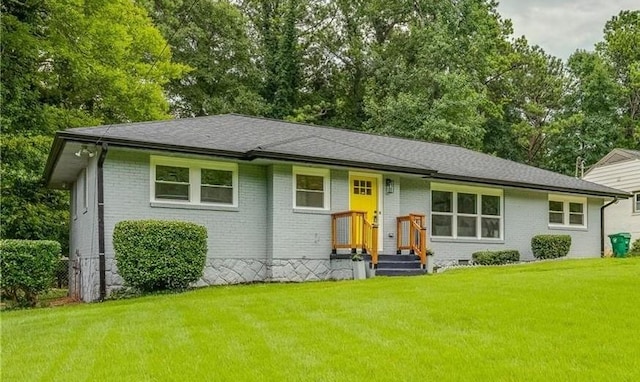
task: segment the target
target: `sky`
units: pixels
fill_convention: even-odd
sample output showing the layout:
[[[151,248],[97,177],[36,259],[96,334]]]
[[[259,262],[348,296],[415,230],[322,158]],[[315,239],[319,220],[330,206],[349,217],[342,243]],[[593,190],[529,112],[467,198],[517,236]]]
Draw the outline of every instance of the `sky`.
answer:
[[[512,20],[515,37],[525,35],[531,45],[539,45],[548,53],[565,60],[577,49],[593,50],[595,43],[603,40],[603,31],[605,23],[624,9],[635,10],[640,9],[640,0],[499,0],[498,10],[503,17]]]

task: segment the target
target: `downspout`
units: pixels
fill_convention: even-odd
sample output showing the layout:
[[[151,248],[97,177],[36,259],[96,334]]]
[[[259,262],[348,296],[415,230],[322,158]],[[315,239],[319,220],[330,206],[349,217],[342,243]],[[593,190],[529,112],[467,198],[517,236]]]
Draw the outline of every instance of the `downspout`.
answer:
[[[618,198],[614,196],[614,199],[600,208],[600,230],[601,244],[600,242],[601,257],[604,257],[605,253],[605,233],[604,212],[605,208],[609,206],[618,202]]]
[[[103,166],[108,150],[107,142],[102,144],[102,149],[99,156],[97,166],[97,191],[98,213],[98,230],[99,252],[99,278],[100,300],[104,300],[106,297],[106,272],[105,249],[104,217],[104,191]]]

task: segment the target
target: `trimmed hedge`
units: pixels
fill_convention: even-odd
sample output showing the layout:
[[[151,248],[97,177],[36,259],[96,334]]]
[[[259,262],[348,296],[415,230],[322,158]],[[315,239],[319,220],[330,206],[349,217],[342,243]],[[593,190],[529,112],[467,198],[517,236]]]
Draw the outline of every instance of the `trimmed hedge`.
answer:
[[[531,241],[531,246],[534,257],[541,259],[549,259],[563,257],[568,254],[571,244],[571,236],[567,235],[535,235]]]
[[[520,261],[520,255],[519,251],[515,250],[501,250],[497,251],[481,251],[473,253],[472,256],[473,262],[480,265],[498,265],[516,262]]]
[[[116,255],[116,260],[119,273],[127,285],[146,292],[160,290],[178,290],[186,288],[202,276],[206,258],[207,248],[207,233],[205,227],[193,223],[178,221],[144,220],[136,221],[122,221],[116,224],[113,235],[113,243]]]
[[[640,239],[636,239],[632,244],[630,248],[630,250],[626,257],[629,257],[640,256]]]
[[[0,271],[2,276],[0,280],[0,286],[3,295],[7,296],[15,303],[22,305],[35,306],[37,302],[37,295],[50,289],[54,280],[55,271],[61,255],[61,246],[57,241],[34,240],[0,240]]]

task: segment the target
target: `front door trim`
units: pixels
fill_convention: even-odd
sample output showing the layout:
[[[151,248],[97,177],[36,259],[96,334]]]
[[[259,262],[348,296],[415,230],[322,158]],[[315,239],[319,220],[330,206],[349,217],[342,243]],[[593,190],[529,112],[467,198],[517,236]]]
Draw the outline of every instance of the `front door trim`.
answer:
[[[383,249],[383,234],[384,230],[383,228],[384,214],[383,195],[384,191],[382,182],[383,180],[383,175],[378,173],[363,172],[353,171],[349,171],[348,180],[348,192],[349,208],[351,211],[351,206],[352,184],[352,178],[357,176],[376,178],[377,182],[377,195],[378,199],[377,204],[379,213],[378,218],[378,249],[381,253]]]

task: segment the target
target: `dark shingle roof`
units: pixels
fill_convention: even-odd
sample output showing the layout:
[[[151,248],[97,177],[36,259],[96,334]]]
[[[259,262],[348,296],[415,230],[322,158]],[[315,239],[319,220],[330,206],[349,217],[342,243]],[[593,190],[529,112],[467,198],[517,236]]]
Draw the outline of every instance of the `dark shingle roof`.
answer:
[[[547,190],[606,196],[626,196],[622,191],[452,145],[442,144],[384,136],[341,129],[302,124],[231,114],[215,116],[71,129],[58,133],[57,139],[76,141],[95,142],[100,140],[114,145],[153,148],[236,157],[245,159],[268,158],[329,164],[420,174],[436,178]],[[56,158],[50,158],[46,176],[50,177]]]

